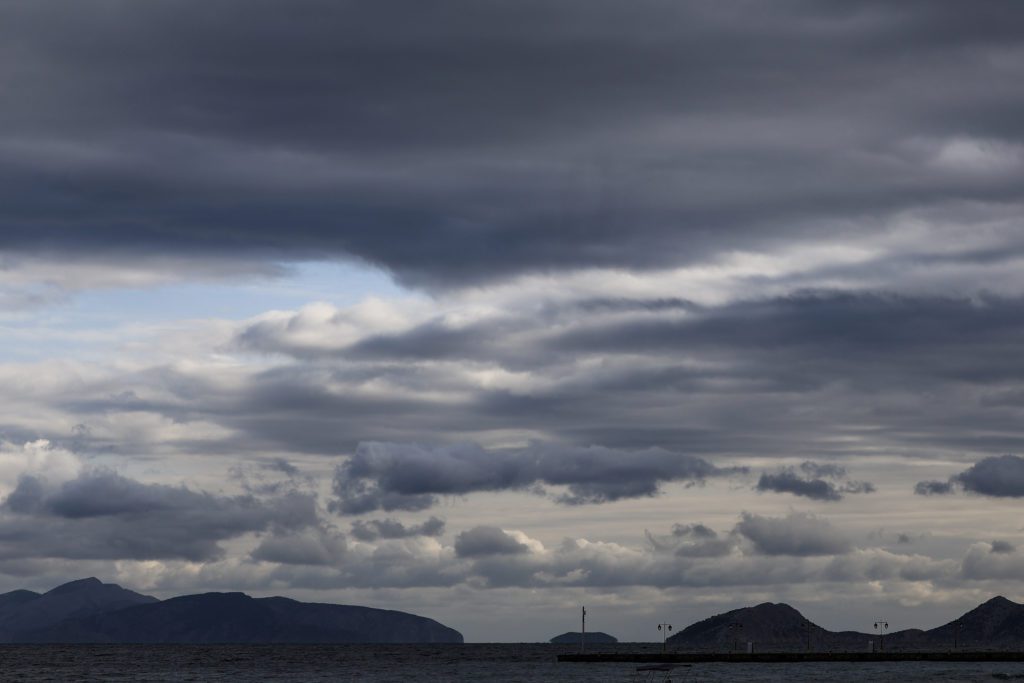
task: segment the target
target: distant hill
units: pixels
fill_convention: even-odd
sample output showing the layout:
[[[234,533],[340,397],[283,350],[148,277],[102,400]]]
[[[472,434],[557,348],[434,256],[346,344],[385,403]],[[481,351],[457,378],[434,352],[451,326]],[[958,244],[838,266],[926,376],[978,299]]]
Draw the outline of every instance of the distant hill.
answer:
[[[157,602],[156,598],[124,589],[114,584],[105,584],[95,578],[88,578],[64,584],[43,594],[20,590],[0,595],[0,642],[14,642],[24,633],[53,626],[65,620],[86,617],[131,606]]]
[[[37,598],[42,595],[32,591],[19,589],[8,593],[0,594],[0,612]]]
[[[585,642],[589,644],[613,644],[618,642],[618,639],[606,633],[600,632],[587,632]],[[579,645],[581,640],[581,632],[567,632],[551,638],[549,642],[553,644],[572,644]]]
[[[958,647],[977,648],[1016,649],[1024,646],[1024,605],[1013,602],[1002,596],[996,596],[954,620],[937,628],[926,631],[912,630],[902,631],[886,637],[887,643],[891,640],[894,646],[919,648],[924,647],[951,648],[955,637]]]
[[[738,643],[752,642],[775,646],[798,646],[807,639],[805,625],[809,622],[798,611],[786,604],[764,603],[756,606],[738,609],[711,617],[691,625],[669,638],[667,642],[675,646],[684,646],[700,649],[731,649]]]
[[[460,643],[464,640],[460,633],[431,619],[402,612],[354,606],[300,602],[283,597],[253,598],[242,593],[211,593],[183,596],[162,601],[92,579],[66,584],[42,595],[22,590],[0,596],[0,642],[49,643]]]
[[[869,642],[878,646],[878,634],[851,631],[833,632],[811,622],[798,611],[787,604],[764,603],[756,606],[737,609],[702,620],[684,629],[668,639],[668,643],[677,650],[746,650],[746,642],[752,642],[756,651],[783,650],[867,650]],[[906,629],[884,634],[884,648],[888,650],[948,650],[954,646],[954,635],[958,648],[987,649],[1016,649],[1024,647],[1024,606],[1000,596],[995,597],[945,625],[930,630]]]

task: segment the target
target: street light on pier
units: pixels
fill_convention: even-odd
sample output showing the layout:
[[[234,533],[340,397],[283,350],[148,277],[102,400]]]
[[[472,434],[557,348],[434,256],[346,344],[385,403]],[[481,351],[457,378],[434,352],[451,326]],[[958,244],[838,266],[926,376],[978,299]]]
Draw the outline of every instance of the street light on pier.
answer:
[[[666,648],[667,634],[672,631],[672,625],[668,623],[658,623],[658,630],[662,633],[663,639],[663,643],[662,654],[666,653]]]
[[[954,635],[953,644],[953,649],[955,650],[958,648],[959,634],[962,624],[962,620],[957,620],[953,622],[953,631]]]
[[[889,629],[888,621],[880,620],[874,623],[874,628],[878,631],[880,635],[879,642],[879,651],[884,651],[884,635],[885,631]]]
[[[580,653],[583,654],[585,649],[585,633],[586,635],[585,624],[586,614],[587,614],[585,606],[582,606],[581,619],[581,628]]]

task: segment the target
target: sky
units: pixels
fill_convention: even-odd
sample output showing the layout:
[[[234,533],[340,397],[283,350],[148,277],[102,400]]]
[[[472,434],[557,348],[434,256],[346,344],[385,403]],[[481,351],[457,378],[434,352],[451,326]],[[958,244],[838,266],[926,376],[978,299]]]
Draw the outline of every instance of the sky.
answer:
[[[1024,6],[1017,2],[662,1],[174,0],[13,0],[0,5],[0,504],[0,590],[46,588],[88,575],[160,597],[218,589],[398,609],[434,617],[475,641],[540,641],[576,627],[581,604],[588,606],[588,627],[628,640],[656,640],[661,621],[681,627],[712,614],[765,601],[787,602],[827,629],[936,627],[997,593],[1024,602],[1024,141]]]

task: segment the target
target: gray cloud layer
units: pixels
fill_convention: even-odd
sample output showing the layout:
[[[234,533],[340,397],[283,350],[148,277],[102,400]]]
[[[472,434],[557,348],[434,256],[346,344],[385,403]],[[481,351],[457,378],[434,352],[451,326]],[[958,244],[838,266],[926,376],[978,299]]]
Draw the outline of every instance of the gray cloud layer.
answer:
[[[337,568],[341,576],[318,575],[323,582],[341,581],[344,585],[407,586],[466,584],[492,588],[505,587],[541,588],[650,586],[662,588],[683,587],[765,586],[798,582],[848,583],[880,580],[941,583],[963,570],[958,563],[936,560],[918,555],[895,554],[878,548],[856,548],[843,532],[824,519],[797,512],[784,517],[766,517],[747,513],[727,535],[719,533],[702,524],[676,524],[669,535],[646,534],[650,546],[643,549],[571,537],[556,545],[545,546],[519,532],[481,524],[457,534],[450,554],[433,550],[419,557],[407,547],[380,550],[364,558],[349,556]],[[386,564],[378,562],[379,554],[390,561]]]
[[[854,534],[810,514],[745,514],[730,528],[680,523],[636,548],[606,541],[595,525],[547,546],[493,516],[448,530],[439,518],[355,519],[343,534],[319,515],[315,478],[334,468],[330,510],[345,514],[427,510],[446,497],[515,490],[566,506],[636,500],[734,473],[729,464],[758,459],[756,490],[827,502],[873,489],[843,469],[879,483],[879,511],[893,498],[890,476],[914,457],[977,462],[950,479],[919,482],[918,494],[971,493],[976,506],[1024,496],[1024,469],[1022,453],[1024,290],[1021,4],[988,1],[967,11],[954,1],[729,3],[583,0],[518,3],[294,0],[286,11],[270,0],[57,0],[0,5],[0,309],[16,309],[0,370],[0,436],[21,443],[44,438],[83,455],[132,467],[143,457],[183,476],[217,477],[218,458],[230,461],[232,494],[153,484],[93,469],[55,487],[36,474],[7,478],[0,518],[0,570],[32,575],[39,565],[159,560],[160,569],[196,581],[194,562],[215,582],[316,588],[725,586],[790,587],[803,583],[914,582],[913,601],[951,604],[951,587],[1019,579],[1024,561],[1013,527],[967,531],[969,515],[940,540],[895,505],[886,547],[857,548]],[[258,294],[219,290],[232,319],[164,323],[182,308],[154,306],[155,332],[74,307],[68,290],[288,272],[288,263],[344,259],[381,267],[405,284],[430,290],[365,306],[269,313],[238,323]],[[615,505],[641,528],[693,516],[685,492],[657,507],[680,515],[649,522],[644,501]],[[752,495],[746,478],[723,509],[779,510],[793,499]],[[58,300],[70,306],[54,320],[31,313]],[[778,469],[771,459],[826,461]],[[954,543],[977,541],[961,563]],[[275,292],[274,307],[302,295]],[[859,516],[856,498],[835,508]],[[25,366],[18,354],[52,359]]]
[[[694,558],[705,557],[718,557],[730,554],[734,549],[736,545],[734,536],[722,537],[719,533],[703,524],[673,524],[671,535],[667,536],[657,536],[649,532],[645,532],[646,537],[656,551],[673,551],[677,556]]]
[[[25,475],[3,502],[3,513],[0,517],[0,555],[7,557],[50,557],[80,559],[185,559],[199,562],[218,559],[225,553],[219,543],[245,534],[268,531],[294,532],[320,524],[312,496],[294,492],[272,498],[260,499],[250,496],[218,496],[181,487],[141,483],[106,470],[90,470],[56,488],[49,487],[43,479]]]
[[[381,520],[374,519],[368,520],[355,520],[351,526],[352,535],[360,540],[367,541],[375,541],[379,539],[396,539],[420,536],[428,536],[433,537],[440,536],[445,530],[445,521],[436,517],[432,517],[420,524],[406,525],[396,520],[390,518]]]
[[[536,443],[524,449],[488,451],[476,444],[467,443],[433,447],[416,444],[371,442],[360,444],[351,458],[337,468],[333,486],[336,498],[331,504],[332,509],[350,515],[378,510],[423,510],[434,504],[438,495],[463,495],[476,492],[525,489],[539,485],[566,487],[566,491],[555,496],[557,502],[570,505],[607,502],[623,499],[657,495],[661,483],[676,481],[698,483],[707,478],[734,474],[739,470],[718,468],[700,458],[659,449],[625,452],[599,447],[575,447]]]
[[[369,440],[415,441],[444,440],[447,434],[516,429],[555,440],[628,449],[651,446],[710,455],[720,452],[835,458],[857,452],[859,424],[874,424],[874,446],[903,452],[926,448],[986,452],[1024,447],[1015,427],[1021,402],[1017,385],[1024,376],[1017,349],[1024,340],[1024,306],[1018,297],[912,295],[876,292],[806,291],[783,296],[733,301],[717,305],[651,308],[642,300],[620,299],[616,307],[563,306],[550,314],[519,310],[461,325],[447,319],[429,323],[430,333],[473,338],[466,344],[423,343],[424,328],[362,337],[350,344],[329,343],[338,333],[335,322],[303,327],[302,316],[247,326],[241,334],[250,348],[292,355],[301,363],[256,375],[240,396],[197,399],[196,389],[185,386],[196,410],[259,441],[276,441],[297,449],[328,453]],[[496,369],[534,379],[528,388],[479,386],[461,372],[466,367]],[[393,391],[352,398],[361,386],[393,386]],[[84,415],[104,405],[87,399],[72,406]],[[178,405],[156,405],[151,408],[178,417]],[[352,391],[331,390],[340,383]],[[437,402],[438,391],[449,400]]]
[[[104,0],[97,6],[63,2],[7,3],[0,14],[3,78],[0,250],[110,258],[175,254],[186,257],[266,260],[353,257],[383,265],[411,283],[452,284],[521,272],[596,265],[646,268],[689,262],[741,246],[758,249],[814,232],[823,237],[862,233],[903,212],[941,212],[980,222],[1023,200],[1020,183],[1001,172],[1014,161],[1011,142],[1020,138],[1021,96],[1013,60],[1022,9],[1014,3],[989,3],[966,18],[959,2],[846,3],[790,1],[730,8],[704,3],[522,2],[514,5],[392,0],[372,4],[298,0],[285,18],[274,2],[133,2]]]

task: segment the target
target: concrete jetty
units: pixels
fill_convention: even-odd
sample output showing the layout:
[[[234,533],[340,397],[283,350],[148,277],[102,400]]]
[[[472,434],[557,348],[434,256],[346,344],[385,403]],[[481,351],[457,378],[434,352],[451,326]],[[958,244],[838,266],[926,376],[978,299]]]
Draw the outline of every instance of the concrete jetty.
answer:
[[[605,653],[561,654],[556,657],[559,662],[624,663],[707,663],[712,662],[757,663],[845,662],[897,662],[910,661],[933,662],[1024,662],[1024,651],[1002,651],[884,652],[790,652],[726,653],[705,652],[693,653]]]

